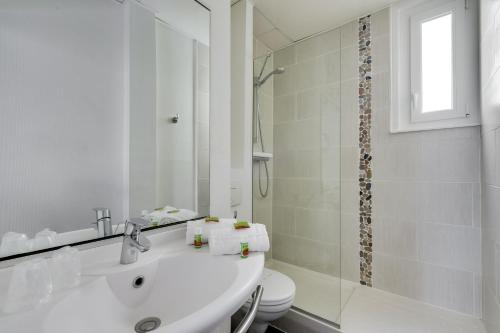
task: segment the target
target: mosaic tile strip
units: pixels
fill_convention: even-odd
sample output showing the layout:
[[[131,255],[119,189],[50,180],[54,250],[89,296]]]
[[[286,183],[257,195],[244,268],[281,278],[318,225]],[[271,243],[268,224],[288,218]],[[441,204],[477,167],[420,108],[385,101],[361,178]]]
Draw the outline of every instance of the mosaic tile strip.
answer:
[[[359,72],[358,100],[359,112],[359,149],[360,154],[359,161],[359,185],[360,201],[359,205],[360,241],[360,283],[363,285],[372,286],[372,177],[372,162],[371,137],[372,105],[371,107],[372,91],[372,75],[371,34],[370,30],[371,18],[369,15],[359,19],[359,42],[358,46],[359,56],[358,66]]]

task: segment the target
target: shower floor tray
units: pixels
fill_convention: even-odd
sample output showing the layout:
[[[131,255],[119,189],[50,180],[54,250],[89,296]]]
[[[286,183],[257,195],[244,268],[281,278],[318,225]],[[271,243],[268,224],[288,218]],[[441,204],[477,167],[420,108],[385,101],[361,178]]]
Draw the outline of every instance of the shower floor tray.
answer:
[[[339,316],[343,308],[352,294],[357,284],[353,282],[339,279],[339,278],[275,260],[270,260],[266,262],[266,267],[280,272],[290,277],[296,283],[296,293],[293,306],[334,323],[339,323]]]
[[[419,301],[374,288],[367,287],[351,281],[345,280],[279,261],[275,260],[266,261],[266,267],[276,270],[289,276],[296,284],[296,294],[293,306],[334,323],[339,324],[343,333],[475,333],[486,333],[482,322],[477,318],[441,308]]]

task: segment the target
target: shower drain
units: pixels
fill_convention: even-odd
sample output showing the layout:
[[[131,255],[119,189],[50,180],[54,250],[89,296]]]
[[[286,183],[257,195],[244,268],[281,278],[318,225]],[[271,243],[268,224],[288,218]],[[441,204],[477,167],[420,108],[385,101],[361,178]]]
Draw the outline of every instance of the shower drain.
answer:
[[[138,333],[144,333],[152,331],[159,327],[161,323],[160,319],[156,317],[150,317],[140,320],[135,326],[135,331]]]

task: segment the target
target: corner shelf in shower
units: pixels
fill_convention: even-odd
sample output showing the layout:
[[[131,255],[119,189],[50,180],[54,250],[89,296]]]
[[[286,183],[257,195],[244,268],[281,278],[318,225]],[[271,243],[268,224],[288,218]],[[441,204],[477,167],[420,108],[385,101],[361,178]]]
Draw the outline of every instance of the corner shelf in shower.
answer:
[[[260,152],[253,152],[253,161],[268,161],[273,158],[273,154],[270,153]]]

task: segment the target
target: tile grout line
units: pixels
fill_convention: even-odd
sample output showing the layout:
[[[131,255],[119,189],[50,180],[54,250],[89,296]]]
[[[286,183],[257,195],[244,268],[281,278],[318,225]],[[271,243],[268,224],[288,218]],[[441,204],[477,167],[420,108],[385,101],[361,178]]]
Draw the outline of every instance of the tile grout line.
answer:
[[[359,196],[360,194],[359,207],[360,245],[360,284],[371,287],[373,285],[372,270],[372,178],[372,158],[371,135],[372,107],[371,103],[372,95],[372,71],[371,40],[371,16],[369,15],[359,19],[358,24],[359,37],[358,44],[358,72],[359,76],[358,95],[359,119]]]

